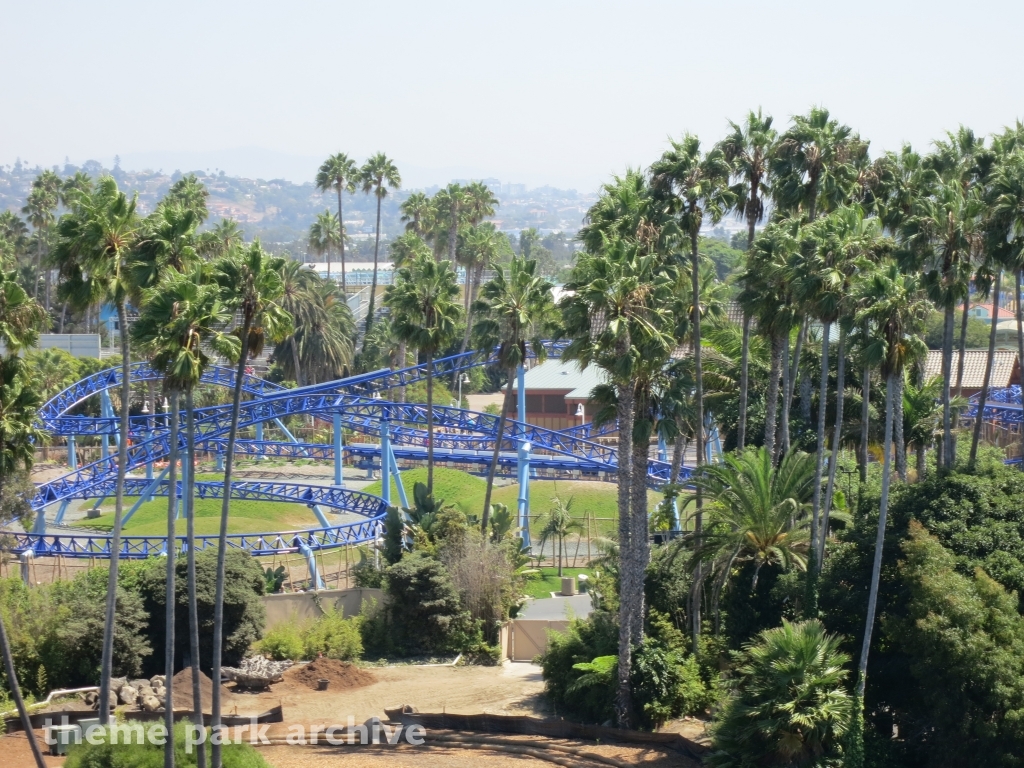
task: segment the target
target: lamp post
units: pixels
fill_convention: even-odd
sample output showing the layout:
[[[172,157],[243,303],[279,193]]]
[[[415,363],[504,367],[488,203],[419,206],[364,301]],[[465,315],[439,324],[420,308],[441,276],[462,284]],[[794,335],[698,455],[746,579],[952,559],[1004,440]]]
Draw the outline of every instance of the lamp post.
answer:
[[[581,427],[585,420],[585,409],[583,403],[578,403],[575,413],[575,416],[581,419]]]

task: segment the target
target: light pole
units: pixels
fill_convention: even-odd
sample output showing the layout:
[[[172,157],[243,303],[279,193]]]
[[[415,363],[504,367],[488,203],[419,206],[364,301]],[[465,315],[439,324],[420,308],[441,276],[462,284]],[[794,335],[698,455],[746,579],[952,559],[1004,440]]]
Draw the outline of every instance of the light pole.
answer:
[[[467,373],[462,373],[458,379],[458,399],[455,407],[462,408],[462,387],[464,383],[466,384],[470,383],[470,379]]]
[[[585,422],[585,409],[583,403],[578,403],[575,413],[575,416],[581,419],[581,427]]]

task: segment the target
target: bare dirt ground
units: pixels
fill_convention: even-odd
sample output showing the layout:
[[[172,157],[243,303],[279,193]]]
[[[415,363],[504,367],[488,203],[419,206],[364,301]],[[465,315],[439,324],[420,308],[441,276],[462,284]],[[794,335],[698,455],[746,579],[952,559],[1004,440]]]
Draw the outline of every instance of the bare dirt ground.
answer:
[[[398,666],[370,668],[377,681],[365,687],[336,691],[317,692],[288,675],[283,682],[274,685],[270,691],[257,693],[233,692],[224,711],[236,708],[239,715],[256,714],[279,704],[283,707],[286,721],[298,723],[346,723],[350,714],[358,724],[373,716],[383,717],[385,707],[411,704],[423,712],[479,713],[545,716],[549,714],[541,697],[543,683],[539,667],[531,664],[516,663],[497,667],[450,667]]]
[[[394,765],[403,768],[439,767],[450,768],[516,768],[550,767],[553,763],[529,755],[515,754],[484,748],[462,748],[428,743],[420,746],[316,747],[275,746],[259,748],[260,754],[275,768],[389,768]],[[647,768],[698,768],[698,763],[673,752],[618,745],[604,745],[531,737],[517,737],[501,736],[502,740],[512,739],[534,748],[543,747],[546,743],[582,747],[587,751],[631,765]],[[589,768],[601,765],[597,762],[568,755],[555,751],[551,756],[560,760],[561,764]]]

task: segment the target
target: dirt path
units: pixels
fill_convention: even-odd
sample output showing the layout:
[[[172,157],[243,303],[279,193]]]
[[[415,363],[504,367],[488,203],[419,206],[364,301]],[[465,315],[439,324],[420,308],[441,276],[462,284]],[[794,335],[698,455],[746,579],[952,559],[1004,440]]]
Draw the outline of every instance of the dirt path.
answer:
[[[266,693],[233,693],[231,706],[243,715],[258,713],[281,703],[287,722],[306,723],[323,722],[345,724],[350,714],[358,724],[373,716],[383,717],[385,708],[409,703],[424,712],[512,714],[542,716],[549,714],[540,696],[543,690],[540,668],[532,664],[517,663],[496,667],[431,667],[401,666],[370,668],[377,681],[365,687],[339,691],[317,692],[286,677],[284,682],[276,684]]]

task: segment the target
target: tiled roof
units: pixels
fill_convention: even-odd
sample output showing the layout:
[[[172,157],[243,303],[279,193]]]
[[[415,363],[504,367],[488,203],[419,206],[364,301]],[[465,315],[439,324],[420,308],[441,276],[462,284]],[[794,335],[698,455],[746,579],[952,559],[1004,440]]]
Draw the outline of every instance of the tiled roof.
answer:
[[[998,388],[1006,387],[1020,382],[1020,368],[1017,358],[1017,352],[1012,350],[996,350],[993,356],[990,386]],[[964,357],[963,387],[967,389],[980,389],[983,385],[983,379],[987,362],[987,349],[966,349]],[[942,350],[928,350],[925,366],[925,379],[942,376]],[[959,351],[954,349],[952,357],[951,385],[955,387],[959,360]]]
[[[585,391],[583,397],[588,396],[593,387],[607,380],[605,372],[596,366],[589,366],[581,371],[576,362],[564,362],[560,360],[547,360],[525,372],[524,381],[527,392],[534,390],[564,390],[569,392],[579,390]],[[517,381],[512,381],[513,391],[517,391]]]

